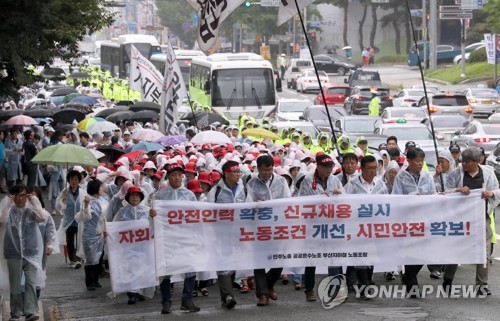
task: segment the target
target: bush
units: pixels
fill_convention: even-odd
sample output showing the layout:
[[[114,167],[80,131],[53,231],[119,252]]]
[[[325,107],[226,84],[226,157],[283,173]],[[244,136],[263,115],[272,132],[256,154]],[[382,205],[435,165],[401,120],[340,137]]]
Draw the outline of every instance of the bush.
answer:
[[[407,61],[407,56],[403,55],[398,55],[400,56],[385,56],[378,58],[376,57],[375,59],[376,63],[406,63]]]
[[[486,62],[487,61],[486,48],[479,48],[481,49],[474,50],[470,55],[468,61],[470,63],[482,62]]]

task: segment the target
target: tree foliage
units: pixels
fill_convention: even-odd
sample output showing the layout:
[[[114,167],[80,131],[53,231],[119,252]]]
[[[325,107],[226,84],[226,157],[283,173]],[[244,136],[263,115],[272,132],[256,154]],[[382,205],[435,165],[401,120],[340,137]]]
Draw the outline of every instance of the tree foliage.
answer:
[[[191,48],[196,40],[196,34],[197,26],[192,24],[189,30],[183,30],[183,23],[191,23],[194,15],[198,15],[194,8],[187,3],[186,0],[155,0],[158,8],[158,15],[161,21],[161,24],[169,29],[169,32],[174,34],[180,38],[187,46]]]
[[[491,29],[491,32],[499,34],[500,32],[500,20],[498,16],[498,15],[500,11],[500,0],[489,0],[482,10],[487,13],[488,17],[487,15],[486,22],[490,25]]]
[[[3,1],[0,7],[0,26],[1,34],[0,59],[0,69],[7,70],[8,76],[0,79],[0,95],[15,95],[15,91],[18,86],[29,84],[34,80],[26,71],[26,67],[30,64],[37,66],[46,66],[51,64],[56,56],[68,60],[78,55],[78,42],[84,39],[87,34],[91,34],[113,23],[113,16],[104,8],[105,0],[83,0],[76,2],[64,0],[17,0],[15,1]]]

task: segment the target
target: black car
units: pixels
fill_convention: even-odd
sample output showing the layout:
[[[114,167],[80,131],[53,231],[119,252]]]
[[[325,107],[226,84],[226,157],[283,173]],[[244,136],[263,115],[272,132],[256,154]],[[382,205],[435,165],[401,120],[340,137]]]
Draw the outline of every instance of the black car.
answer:
[[[354,115],[369,115],[369,105],[372,99],[372,93],[376,91],[376,95],[380,98],[380,113],[382,113],[385,108],[393,106],[392,98],[389,93],[389,89],[380,87],[371,87],[357,86],[352,88],[350,94],[344,102],[344,107],[349,114]]]
[[[361,67],[358,63],[358,65],[347,59],[340,56],[324,55],[318,55],[313,57],[316,65],[317,70],[321,70],[327,73],[336,73],[339,75],[344,75]]]

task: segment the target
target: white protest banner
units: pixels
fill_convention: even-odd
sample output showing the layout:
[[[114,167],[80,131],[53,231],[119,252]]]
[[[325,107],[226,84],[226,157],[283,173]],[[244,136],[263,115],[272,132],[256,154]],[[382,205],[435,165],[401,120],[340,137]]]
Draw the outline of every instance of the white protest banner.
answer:
[[[207,52],[211,47],[215,45],[218,36],[220,24],[228,17],[230,13],[243,3],[246,0],[186,0],[198,13],[198,21],[197,34],[198,44],[201,50]]]
[[[187,92],[183,78],[173,49],[169,41],[167,45],[165,69],[162,105],[160,113],[160,131],[169,135],[174,135],[179,134],[176,125],[178,119],[178,108],[182,103],[182,99],[187,96]]]
[[[495,35],[493,34],[484,34],[484,37],[486,46],[487,62],[490,64],[495,64],[495,56],[496,52],[495,45]]]
[[[130,89],[141,91],[142,100],[157,103],[159,103],[164,79],[161,74],[152,63],[141,54],[133,44],[131,47],[130,81]]]
[[[315,1],[313,0],[281,0],[281,4],[278,13],[277,26],[283,25],[282,24],[287,21],[295,15],[300,13],[297,11],[297,7],[295,2],[297,2],[300,11],[306,7],[313,2]]]
[[[393,265],[414,264],[459,264],[486,263],[485,218],[485,205],[478,191],[467,196],[457,194],[424,196],[410,195],[365,195],[309,196],[251,203],[229,204],[165,201],[156,201],[157,216],[154,220],[157,276],[187,272],[233,270],[242,270],[277,267]]]
[[[149,225],[149,220],[137,220],[133,221],[113,222],[106,222],[109,266],[110,264],[111,285],[113,293],[121,293],[155,286],[159,284],[155,274],[154,264],[155,264],[153,232]]]

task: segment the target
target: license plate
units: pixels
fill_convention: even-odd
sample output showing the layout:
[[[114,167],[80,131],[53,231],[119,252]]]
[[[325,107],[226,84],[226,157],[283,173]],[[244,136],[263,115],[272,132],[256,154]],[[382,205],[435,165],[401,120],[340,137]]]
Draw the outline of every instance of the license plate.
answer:
[[[492,104],[492,101],[483,101],[480,103],[485,104]]]
[[[457,115],[460,113],[458,112],[445,111],[444,110],[443,115]]]

